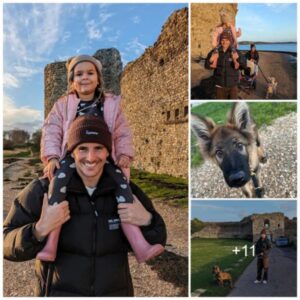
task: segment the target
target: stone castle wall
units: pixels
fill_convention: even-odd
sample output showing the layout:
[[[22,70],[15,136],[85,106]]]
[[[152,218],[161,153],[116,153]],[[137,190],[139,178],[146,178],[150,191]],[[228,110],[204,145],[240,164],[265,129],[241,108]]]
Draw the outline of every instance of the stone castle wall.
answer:
[[[126,66],[121,79],[121,86],[123,102],[123,107],[133,132],[136,155],[134,166],[150,172],[171,174],[177,176],[187,177],[188,167],[188,9],[182,9],[173,13],[166,22],[156,43],[145,51],[141,57]]]
[[[201,230],[199,232],[195,232],[192,236],[192,238],[238,238],[247,239],[251,240],[255,242],[259,239],[261,230],[266,227],[267,231],[267,234],[270,234],[273,241],[274,241],[280,236],[286,235],[285,229],[285,219],[283,213],[270,213],[268,214],[254,214],[245,218],[239,222],[209,222],[205,223],[205,227]],[[296,221],[290,221],[288,224],[286,220],[286,222],[290,227],[290,235],[296,236]],[[265,224],[270,224],[267,228]]]
[[[100,49],[93,55],[103,64],[103,74],[106,91],[113,91],[116,95],[121,93],[123,100],[123,110],[133,132],[136,155],[133,167],[155,173],[164,173],[176,176],[187,177],[188,167],[188,12],[187,8],[173,13],[164,25],[158,39],[152,47],[146,49],[145,53],[138,59],[128,64],[123,72],[119,51],[115,49]],[[67,83],[65,62],[55,62],[45,66],[45,118],[57,99],[67,91]]]
[[[212,49],[211,40],[212,33],[216,27],[220,24],[220,11],[224,9],[231,13],[234,18],[234,20],[238,10],[238,5],[231,3],[232,4],[224,3],[193,3],[191,6],[191,57],[194,58],[202,57],[206,57],[208,52]]]

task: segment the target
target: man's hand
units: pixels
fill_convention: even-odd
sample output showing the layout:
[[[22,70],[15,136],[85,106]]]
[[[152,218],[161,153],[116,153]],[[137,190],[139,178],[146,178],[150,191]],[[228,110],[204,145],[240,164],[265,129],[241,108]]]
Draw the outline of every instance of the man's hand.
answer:
[[[135,195],[133,195],[134,199],[134,203],[120,203],[118,206],[118,213],[120,217],[121,222],[128,223],[139,226],[145,226],[150,224],[151,222],[152,217],[151,213],[148,212],[137,198]]]
[[[70,219],[70,214],[69,205],[68,201],[65,200],[58,204],[53,205],[49,205],[48,202],[48,198],[47,194],[44,194],[42,210],[40,218],[35,227],[35,231],[37,239],[41,239],[45,237],[53,230],[62,225]]]
[[[58,159],[54,158],[52,158],[48,163],[44,169],[44,176],[48,177],[49,181],[51,181],[54,176],[55,169],[59,169],[60,167],[60,165]]]

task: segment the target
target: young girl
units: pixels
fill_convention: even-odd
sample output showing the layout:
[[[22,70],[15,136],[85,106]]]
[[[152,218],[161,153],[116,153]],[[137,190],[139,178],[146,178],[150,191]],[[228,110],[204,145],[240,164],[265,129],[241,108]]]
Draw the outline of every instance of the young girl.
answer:
[[[66,199],[66,186],[72,176],[75,169],[74,161],[70,153],[67,153],[68,130],[72,122],[75,118],[86,114],[95,116],[104,119],[107,124],[112,135],[113,144],[112,147],[112,160],[107,162],[105,167],[107,172],[118,184],[119,188],[116,192],[116,198],[118,203],[126,202],[133,203],[133,196],[129,185],[128,184],[130,173],[130,163],[133,157],[134,153],[132,145],[132,136],[120,106],[120,97],[112,94],[104,94],[102,89],[103,85],[101,72],[102,66],[100,62],[92,56],[85,55],[81,55],[69,59],[67,63],[69,89],[67,95],[61,98],[56,102],[44,123],[42,134],[41,147],[41,158],[46,166],[44,170],[45,175],[51,180],[49,187],[49,204],[53,205]],[[121,223],[122,229],[135,253],[138,262],[143,262],[159,254],[164,250],[162,245],[150,245],[144,238],[139,227],[128,223]],[[56,252],[60,228],[49,234],[47,243],[43,250],[37,255],[38,259],[46,261],[54,261],[56,257]],[[54,175],[55,168],[57,170]]]
[[[238,69],[239,65],[238,61],[237,61],[239,57],[236,48],[237,50],[237,38],[241,36],[241,32],[240,27],[238,31],[237,31],[235,27],[232,23],[232,19],[229,13],[224,10],[220,12],[221,21],[221,25],[217,27],[213,33],[212,38],[213,55],[212,55],[210,60],[211,64],[210,66],[211,68],[215,68],[217,67],[217,63],[219,56],[219,52],[222,34],[226,32],[230,37],[231,35],[231,49],[232,57],[235,68],[236,69]]]

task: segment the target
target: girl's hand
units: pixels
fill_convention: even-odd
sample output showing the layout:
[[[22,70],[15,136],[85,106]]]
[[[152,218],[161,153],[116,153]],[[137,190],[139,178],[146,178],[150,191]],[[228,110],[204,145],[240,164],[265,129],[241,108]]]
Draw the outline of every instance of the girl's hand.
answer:
[[[45,237],[52,231],[63,224],[70,219],[70,215],[69,204],[66,200],[61,202],[61,203],[53,205],[49,205],[48,202],[48,198],[47,194],[44,194],[43,204],[40,218],[35,227],[35,234],[38,239],[44,238]]]
[[[134,199],[134,203],[120,203],[118,206],[118,212],[121,222],[128,223],[139,226],[146,226],[150,224],[152,218],[152,214],[148,212],[137,198],[135,195],[133,195]]]
[[[50,160],[47,165],[44,169],[44,175],[48,177],[50,181],[51,181],[54,176],[55,169],[59,169],[60,167],[60,165],[58,159],[54,158],[50,159]]]
[[[117,164],[120,168],[129,168],[130,166],[130,158],[128,156],[122,155],[121,155],[119,160]]]

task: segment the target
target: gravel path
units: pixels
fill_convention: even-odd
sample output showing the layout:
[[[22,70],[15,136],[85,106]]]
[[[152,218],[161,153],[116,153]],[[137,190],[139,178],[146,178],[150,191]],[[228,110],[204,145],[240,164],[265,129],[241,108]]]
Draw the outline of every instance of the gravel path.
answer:
[[[297,117],[296,113],[291,113],[283,117],[276,119],[273,124],[267,127],[262,127],[259,131],[262,142],[266,150],[268,157],[268,162],[262,165],[261,177],[265,191],[264,198],[296,198],[297,192],[297,135],[296,131],[297,125]],[[204,164],[199,167],[191,169],[191,196],[194,198],[245,198],[240,189],[230,189],[226,184],[221,171],[217,166],[207,160]]]
[[[183,208],[178,208],[170,206],[160,201],[154,201],[155,207],[165,220],[168,232],[168,238],[166,250],[160,257],[154,259],[148,263],[139,265],[136,261],[133,255],[129,254],[129,259],[135,292],[135,296],[188,296],[188,210]],[[34,260],[26,262],[21,262],[17,263],[3,260],[3,296],[7,297],[14,296],[33,296],[35,280],[34,267]],[[14,198],[20,190],[14,189],[20,184],[16,181],[7,181],[4,185],[4,217],[5,217]],[[15,175],[11,167],[8,171],[9,173],[7,178]],[[19,170],[19,166],[14,166],[14,169]],[[31,167],[27,166],[26,171]]]

